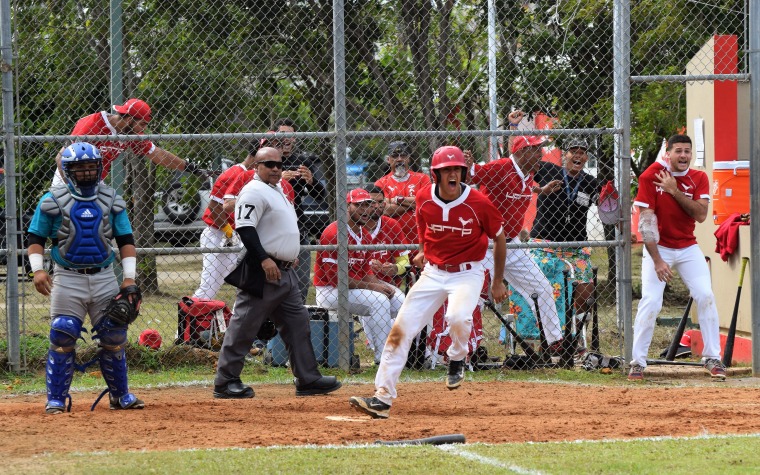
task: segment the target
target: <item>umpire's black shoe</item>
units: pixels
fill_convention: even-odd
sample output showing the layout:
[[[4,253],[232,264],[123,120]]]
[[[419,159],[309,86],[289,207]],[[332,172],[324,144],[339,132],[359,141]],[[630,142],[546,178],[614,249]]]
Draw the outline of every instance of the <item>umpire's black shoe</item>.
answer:
[[[343,385],[333,376],[323,376],[313,382],[305,385],[296,385],[296,396],[301,396],[322,395],[330,393],[340,388]]]
[[[241,380],[237,379],[228,382],[222,386],[215,385],[213,394],[214,398],[229,399],[236,399],[253,398],[255,394],[253,389],[249,386],[243,384]]]
[[[462,385],[464,378],[465,363],[463,359],[459,361],[450,361],[449,364],[447,380],[447,387],[450,391],[456,389]]]
[[[353,408],[362,413],[370,416],[375,419],[388,418],[389,416],[389,411],[391,406],[381,401],[375,397],[369,398],[355,397],[351,397],[348,402]]]

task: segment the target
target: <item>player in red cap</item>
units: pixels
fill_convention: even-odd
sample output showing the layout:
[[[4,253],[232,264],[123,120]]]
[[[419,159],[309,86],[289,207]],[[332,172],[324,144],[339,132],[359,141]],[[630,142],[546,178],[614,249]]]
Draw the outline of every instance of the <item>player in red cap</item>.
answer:
[[[114,114],[110,114],[104,110],[79,119],[70,135],[80,136],[89,135],[142,135],[151,120],[151,108],[145,101],[135,98],[131,98],[121,105],[113,105]],[[125,150],[129,149],[137,155],[147,157],[155,164],[172,169],[190,172],[205,177],[209,172],[200,168],[196,165],[173,154],[155,145],[150,141],[126,141],[107,140],[103,141],[89,141],[99,149],[103,162],[102,180],[108,175],[113,161]],[[58,169],[53,178],[53,186],[64,184],[63,175],[61,167],[61,157],[60,152],[56,158]]]
[[[506,250],[506,244],[501,213],[483,194],[463,183],[467,173],[466,163],[462,151],[455,146],[443,146],[434,153],[431,164],[435,184],[419,191],[416,195],[416,211],[419,241],[419,250],[413,261],[416,266],[423,267],[421,277],[408,293],[386,342],[375,381],[376,391],[372,398],[351,397],[348,403],[357,410],[376,418],[387,418],[393,399],[397,397],[396,386],[407,359],[412,340],[425,325],[431,324],[434,313],[448,299],[445,317],[448,322],[452,342],[447,351],[450,360],[446,386],[452,391],[462,384],[474,309],[478,303],[485,276],[483,262],[490,238],[494,241],[495,267],[491,290],[494,300],[500,302],[506,298],[506,289],[503,283],[503,266]]]
[[[471,183],[479,186],[480,190],[492,201],[502,214],[505,221],[504,228],[507,242],[519,243],[525,215],[530,205],[533,191],[533,175],[538,169],[543,156],[543,138],[535,136],[517,136],[511,142],[511,156],[492,161],[483,165],[474,164],[471,154],[467,154],[468,164],[471,168]],[[535,293],[539,295],[538,304],[546,340],[552,352],[558,355],[562,336],[559,318],[553,297],[553,287],[532,258],[528,249],[510,249],[507,253],[504,273],[510,285],[516,290],[529,302],[531,294]],[[509,115],[510,126],[515,127],[524,113],[515,111]],[[499,259],[494,254],[492,263],[490,251],[487,258],[487,266],[490,270]]]

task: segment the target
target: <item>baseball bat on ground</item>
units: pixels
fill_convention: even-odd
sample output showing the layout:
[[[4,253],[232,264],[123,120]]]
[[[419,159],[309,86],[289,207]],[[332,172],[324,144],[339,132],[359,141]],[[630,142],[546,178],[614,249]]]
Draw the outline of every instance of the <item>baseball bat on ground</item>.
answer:
[[[599,334],[598,311],[597,297],[598,275],[598,266],[592,267],[593,277],[593,297],[594,301],[591,309],[586,308],[586,312],[592,311],[592,319],[591,342],[591,351],[595,352],[599,352],[600,343]]]
[[[685,310],[680,320],[675,333],[668,349],[665,359],[668,361],[673,361],[674,359],[685,329],[688,320],[691,307],[693,302],[693,298],[689,297]]]
[[[704,367],[704,364],[698,362],[680,361],[658,360],[650,359],[646,360],[647,365],[668,365],[683,366],[687,366]]]
[[[462,434],[449,434],[445,435],[442,435],[425,438],[417,439],[389,441],[376,440],[375,444],[384,445],[433,445],[456,444],[462,444],[466,442],[465,436]]]
[[[490,300],[485,300],[484,305],[489,308],[502,323],[513,338],[520,346],[527,357],[535,362],[539,361],[539,357],[531,346],[513,329],[508,321],[501,314]]]
[[[724,354],[722,362],[724,366],[729,367],[731,366],[735,340],[739,306],[746,265],[750,258],[746,258],[742,258],[742,264],[733,312],[724,350]]]

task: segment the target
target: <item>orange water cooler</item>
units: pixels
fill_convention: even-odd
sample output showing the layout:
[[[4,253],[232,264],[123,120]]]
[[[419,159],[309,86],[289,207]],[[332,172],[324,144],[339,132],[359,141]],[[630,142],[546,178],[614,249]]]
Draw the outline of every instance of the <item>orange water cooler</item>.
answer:
[[[750,184],[749,173],[749,161],[715,161],[713,169],[712,202],[713,206],[713,220],[715,225],[720,225],[733,213],[746,213],[750,212],[749,188]]]

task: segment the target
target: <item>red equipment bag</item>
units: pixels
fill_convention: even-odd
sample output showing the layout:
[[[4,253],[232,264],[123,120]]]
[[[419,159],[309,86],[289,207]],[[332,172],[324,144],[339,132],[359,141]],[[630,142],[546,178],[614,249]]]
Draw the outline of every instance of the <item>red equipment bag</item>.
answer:
[[[219,350],[221,346],[222,339],[230,320],[232,313],[224,301],[204,299],[187,296],[178,301],[178,326],[176,344],[184,343],[203,348]]]

